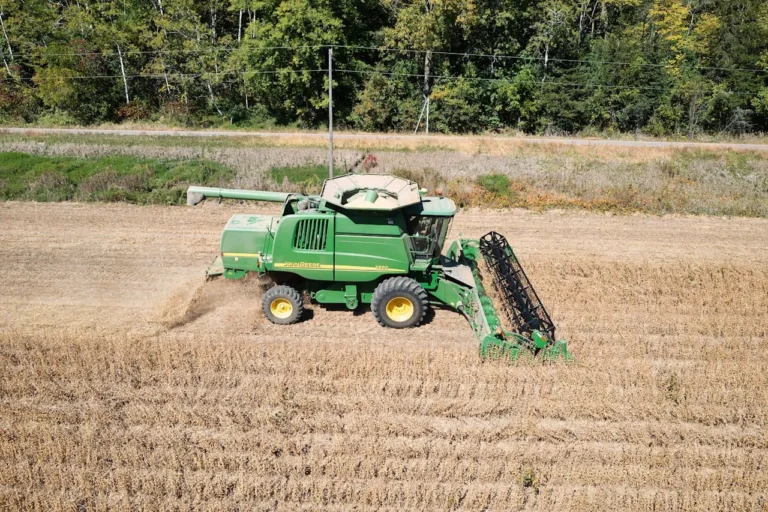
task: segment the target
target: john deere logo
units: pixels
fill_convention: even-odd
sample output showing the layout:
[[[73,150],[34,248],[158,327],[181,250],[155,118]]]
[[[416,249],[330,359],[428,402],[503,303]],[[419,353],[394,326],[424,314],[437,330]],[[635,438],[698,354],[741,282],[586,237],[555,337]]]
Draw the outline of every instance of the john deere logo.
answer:
[[[321,268],[321,264],[317,263],[301,262],[286,262],[281,265],[289,268]]]

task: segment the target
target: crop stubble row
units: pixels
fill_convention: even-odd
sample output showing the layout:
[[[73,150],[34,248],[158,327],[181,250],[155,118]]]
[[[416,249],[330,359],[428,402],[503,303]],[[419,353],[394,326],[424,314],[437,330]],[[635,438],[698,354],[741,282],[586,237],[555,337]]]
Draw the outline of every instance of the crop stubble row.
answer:
[[[492,227],[507,235],[579,362],[570,366],[509,365],[479,362],[471,332],[459,314],[439,309],[430,323],[414,331],[383,331],[369,314],[311,306],[313,319],[284,329],[266,323],[258,312],[259,286],[255,283],[203,283],[199,273],[216,251],[220,227],[237,206],[221,205],[189,209],[96,205],[8,203],[0,205],[0,250],[6,274],[0,289],[0,502],[4,508],[189,508],[333,509],[514,508],[579,509],[762,509],[766,504],[768,426],[768,302],[768,221],[702,218],[613,217],[578,214],[469,211],[458,216],[451,235],[479,236]]]

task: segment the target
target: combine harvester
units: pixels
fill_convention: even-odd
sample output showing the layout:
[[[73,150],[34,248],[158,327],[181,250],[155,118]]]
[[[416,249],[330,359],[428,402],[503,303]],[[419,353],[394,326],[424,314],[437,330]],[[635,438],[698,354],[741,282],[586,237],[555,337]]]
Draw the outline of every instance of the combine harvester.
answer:
[[[493,231],[479,239],[458,239],[442,254],[450,223],[457,211],[454,201],[443,197],[426,196],[416,183],[392,176],[349,174],[325,180],[320,196],[272,192],[190,187],[187,193],[187,204],[194,205],[207,198],[219,198],[278,202],[283,204],[281,216],[238,214],[231,216],[221,235],[221,253],[207,271],[209,279],[221,275],[228,279],[240,279],[251,273],[269,277],[276,284],[263,295],[262,310],[272,323],[285,325],[297,322],[303,317],[303,292],[319,304],[342,304],[354,311],[361,303],[370,305],[375,318],[383,327],[406,328],[419,326],[431,304],[456,309],[467,318],[479,342],[481,357],[515,359],[522,354],[532,354],[547,360],[570,359],[565,341],[555,339],[555,327],[505,238]],[[501,310],[500,315],[487,291],[489,279],[492,283],[492,293]]]

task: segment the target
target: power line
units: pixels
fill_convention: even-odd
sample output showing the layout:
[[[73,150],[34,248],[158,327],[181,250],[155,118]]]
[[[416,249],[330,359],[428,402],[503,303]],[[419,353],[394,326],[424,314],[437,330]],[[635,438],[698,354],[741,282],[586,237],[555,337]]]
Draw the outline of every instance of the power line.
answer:
[[[151,55],[174,54],[216,53],[229,53],[241,49],[242,47],[235,48],[213,48],[191,49],[165,50],[131,50],[123,52],[123,55]],[[44,48],[38,53],[14,53],[14,57],[38,57],[67,56],[71,57],[98,56],[114,57],[117,52],[107,51],[55,52],[46,52]],[[277,46],[255,47],[249,47],[248,50],[258,51],[279,50],[320,49],[331,47],[329,45],[305,45],[301,46]]]
[[[91,75],[44,77],[20,77],[17,79],[28,81],[43,81],[93,79],[109,79],[124,78],[128,79],[145,78],[159,79],[175,77],[184,78],[199,78],[207,76],[224,76],[233,75],[237,76],[260,75],[266,75],[286,73],[292,74],[309,73],[327,73],[327,69],[309,69],[293,70],[284,69],[280,70],[248,71],[239,72],[233,71],[228,71],[216,73],[193,73],[187,74],[178,72],[174,72],[155,74],[135,74],[123,76],[124,75]]]
[[[225,76],[232,75],[241,76],[272,75],[286,73],[327,73],[327,69],[303,69],[299,70],[285,69],[276,69],[272,70],[258,70],[238,72],[234,71],[228,71],[213,73],[191,73],[187,74],[177,72],[122,75],[90,75],[47,77],[17,77],[21,80],[30,81],[79,80],[96,79],[136,79],[141,78],[158,79],[179,78],[183,79],[198,78],[206,76]],[[672,87],[662,87],[658,86],[597,84],[555,81],[542,81],[531,85],[550,86],[579,87],[657,91],[670,91]],[[276,46],[253,48],[259,50],[296,49],[343,48],[427,53],[421,50],[368,47],[345,45],[306,45],[302,46]],[[357,70],[340,68],[335,70],[340,73],[357,74],[377,74],[390,77],[417,78],[425,79],[425,74],[389,72],[370,70]],[[509,78],[492,78],[440,75],[430,75],[430,78],[437,80],[456,80],[460,79],[478,82],[510,82]],[[490,57],[506,58],[537,59],[533,57],[526,57],[484,54],[468,54],[453,52],[432,52],[439,55]],[[153,52],[134,52],[149,54],[162,52],[197,53],[205,50],[170,50]],[[559,59],[549,59],[553,61],[583,62],[600,63],[600,61],[586,61]],[[755,93],[739,92],[730,92],[729,94],[753,97]],[[90,52],[91,55],[115,56],[115,53],[102,53]],[[67,55],[88,55],[88,52]],[[617,61],[612,64],[625,64]],[[124,56],[131,53],[125,51]]]
[[[227,71],[215,73],[191,73],[187,74],[178,72],[137,74],[125,75],[89,75],[46,77],[17,77],[17,79],[36,82],[43,81],[71,80],[106,79],[137,79],[141,78],[154,79],[192,79],[217,76],[239,76],[274,75],[286,73],[290,74],[313,73],[328,73],[327,69],[277,69],[273,70]],[[672,87],[595,84],[574,82],[546,81],[530,83],[534,86],[548,86],[583,87],[601,89],[614,89],[660,91],[670,91]],[[376,74],[389,77],[410,78],[425,78],[425,74],[390,72],[371,70],[356,70],[341,68],[334,68],[334,72],[352,74]],[[509,78],[494,78],[472,77],[449,75],[430,75],[430,78],[437,80],[464,80],[478,82],[498,82],[513,83]],[[754,96],[755,93],[732,91],[727,94],[743,96]]]
[[[546,85],[555,86],[586,87],[596,88],[615,89],[647,90],[652,91],[670,91],[671,87],[638,86],[580,83],[572,82],[548,81],[541,81],[530,84],[542,86]],[[425,78],[425,74],[383,72],[372,70],[362,70],[334,69],[334,71],[342,73],[363,74],[379,74],[385,76],[412,78]],[[511,83],[512,81],[507,78],[490,78],[472,77],[441,75],[430,75],[430,78],[437,80],[458,80],[460,79],[472,81],[487,82],[504,82]],[[729,94],[744,96],[754,96],[756,93],[740,92],[730,92]]]
[[[547,81],[537,82],[543,85],[556,85],[585,86],[615,88],[639,89],[658,90],[666,90],[668,88],[643,86],[602,85],[598,84],[575,83]],[[487,82],[512,82],[507,78],[493,78],[471,77],[443,75],[430,75],[430,78],[437,80],[456,80],[461,79],[470,81]],[[425,78],[425,74],[396,73],[361,70],[335,69],[335,71],[344,73],[367,74],[380,74],[385,76]]]
[[[642,67],[652,67],[663,68],[668,66],[668,64],[647,63],[641,63],[625,61],[607,61],[557,58],[499,54],[489,54],[469,52],[455,52],[428,50],[421,50],[401,48],[360,46],[348,45],[333,45],[337,48],[360,49],[372,50],[386,52],[396,52],[411,53],[453,56],[477,57],[516,60],[539,61],[573,63],[611,65],[636,65]],[[768,69],[754,68],[733,68],[702,66],[695,66],[694,69],[727,71],[738,72],[745,72],[768,73]]]
[[[394,52],[439,55],[465,57],[491,58],[505,60],[537,61],[567,63],[598,65],[633,66],[659,68],[664,68],[669,65],[665,63],[643,63],[623,61],[576,59],[569,59],[553,57],[544,57],[488,53],[439,51],[435,50],[421,50],[406,48],[380,47],[353,45],[301,45],[293,46],[276,46],[248,47],[249,51],[293,50],[338,48],[356,50],[369,50],[383,52]],[[186,54],[219,53],[228,53],[244,48],[241,46],[237,48],[215,48],[172,50],[140,50],[126,51],[123,55],[163,55]],[[45,57],[62,56],[104,56],[111,57],[117,54],[113,52],[94,51],[72,52],[59,52],[49,53],[42,50],[40,54],[28,53],[15,53],[14,57],[30,57],[41,56]],[[768,73],[768,69],[754,68],[733,68],[710,66],[693,66],[697,70],[704,70],[734,72]]]

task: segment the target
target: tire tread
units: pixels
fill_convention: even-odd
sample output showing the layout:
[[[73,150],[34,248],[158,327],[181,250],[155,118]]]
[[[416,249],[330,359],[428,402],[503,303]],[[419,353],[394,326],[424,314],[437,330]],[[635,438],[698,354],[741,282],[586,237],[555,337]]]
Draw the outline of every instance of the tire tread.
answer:
[[[388,327],[401,328],[404,326],[397,326],[389,324],[381,311],[383,299],[393,292],[407,292],[413,296],[419,303],[420,307],[420,313],[418,319],[411,325],[404,327],[415,327],[419,326],[425,317],[429,306],[427,293],[421,285],[412,278],[401,276],[387,278],[379,284],[374,292],[371,303],[371,309],[375,319],[381,326]]]
[[[271,322],[278,325],[288,325],[296,323],[301,320],[304,311],[303,304],[303,299],[299,291],[292,287],[287,285],[278,285],[267,290],[262,299],[262,310],[266,318]],[[271,314],[270,305],[273,300],[280,297],[289,299],[294,307],[294,310],[290,317],[283,319],[278,319]]]

